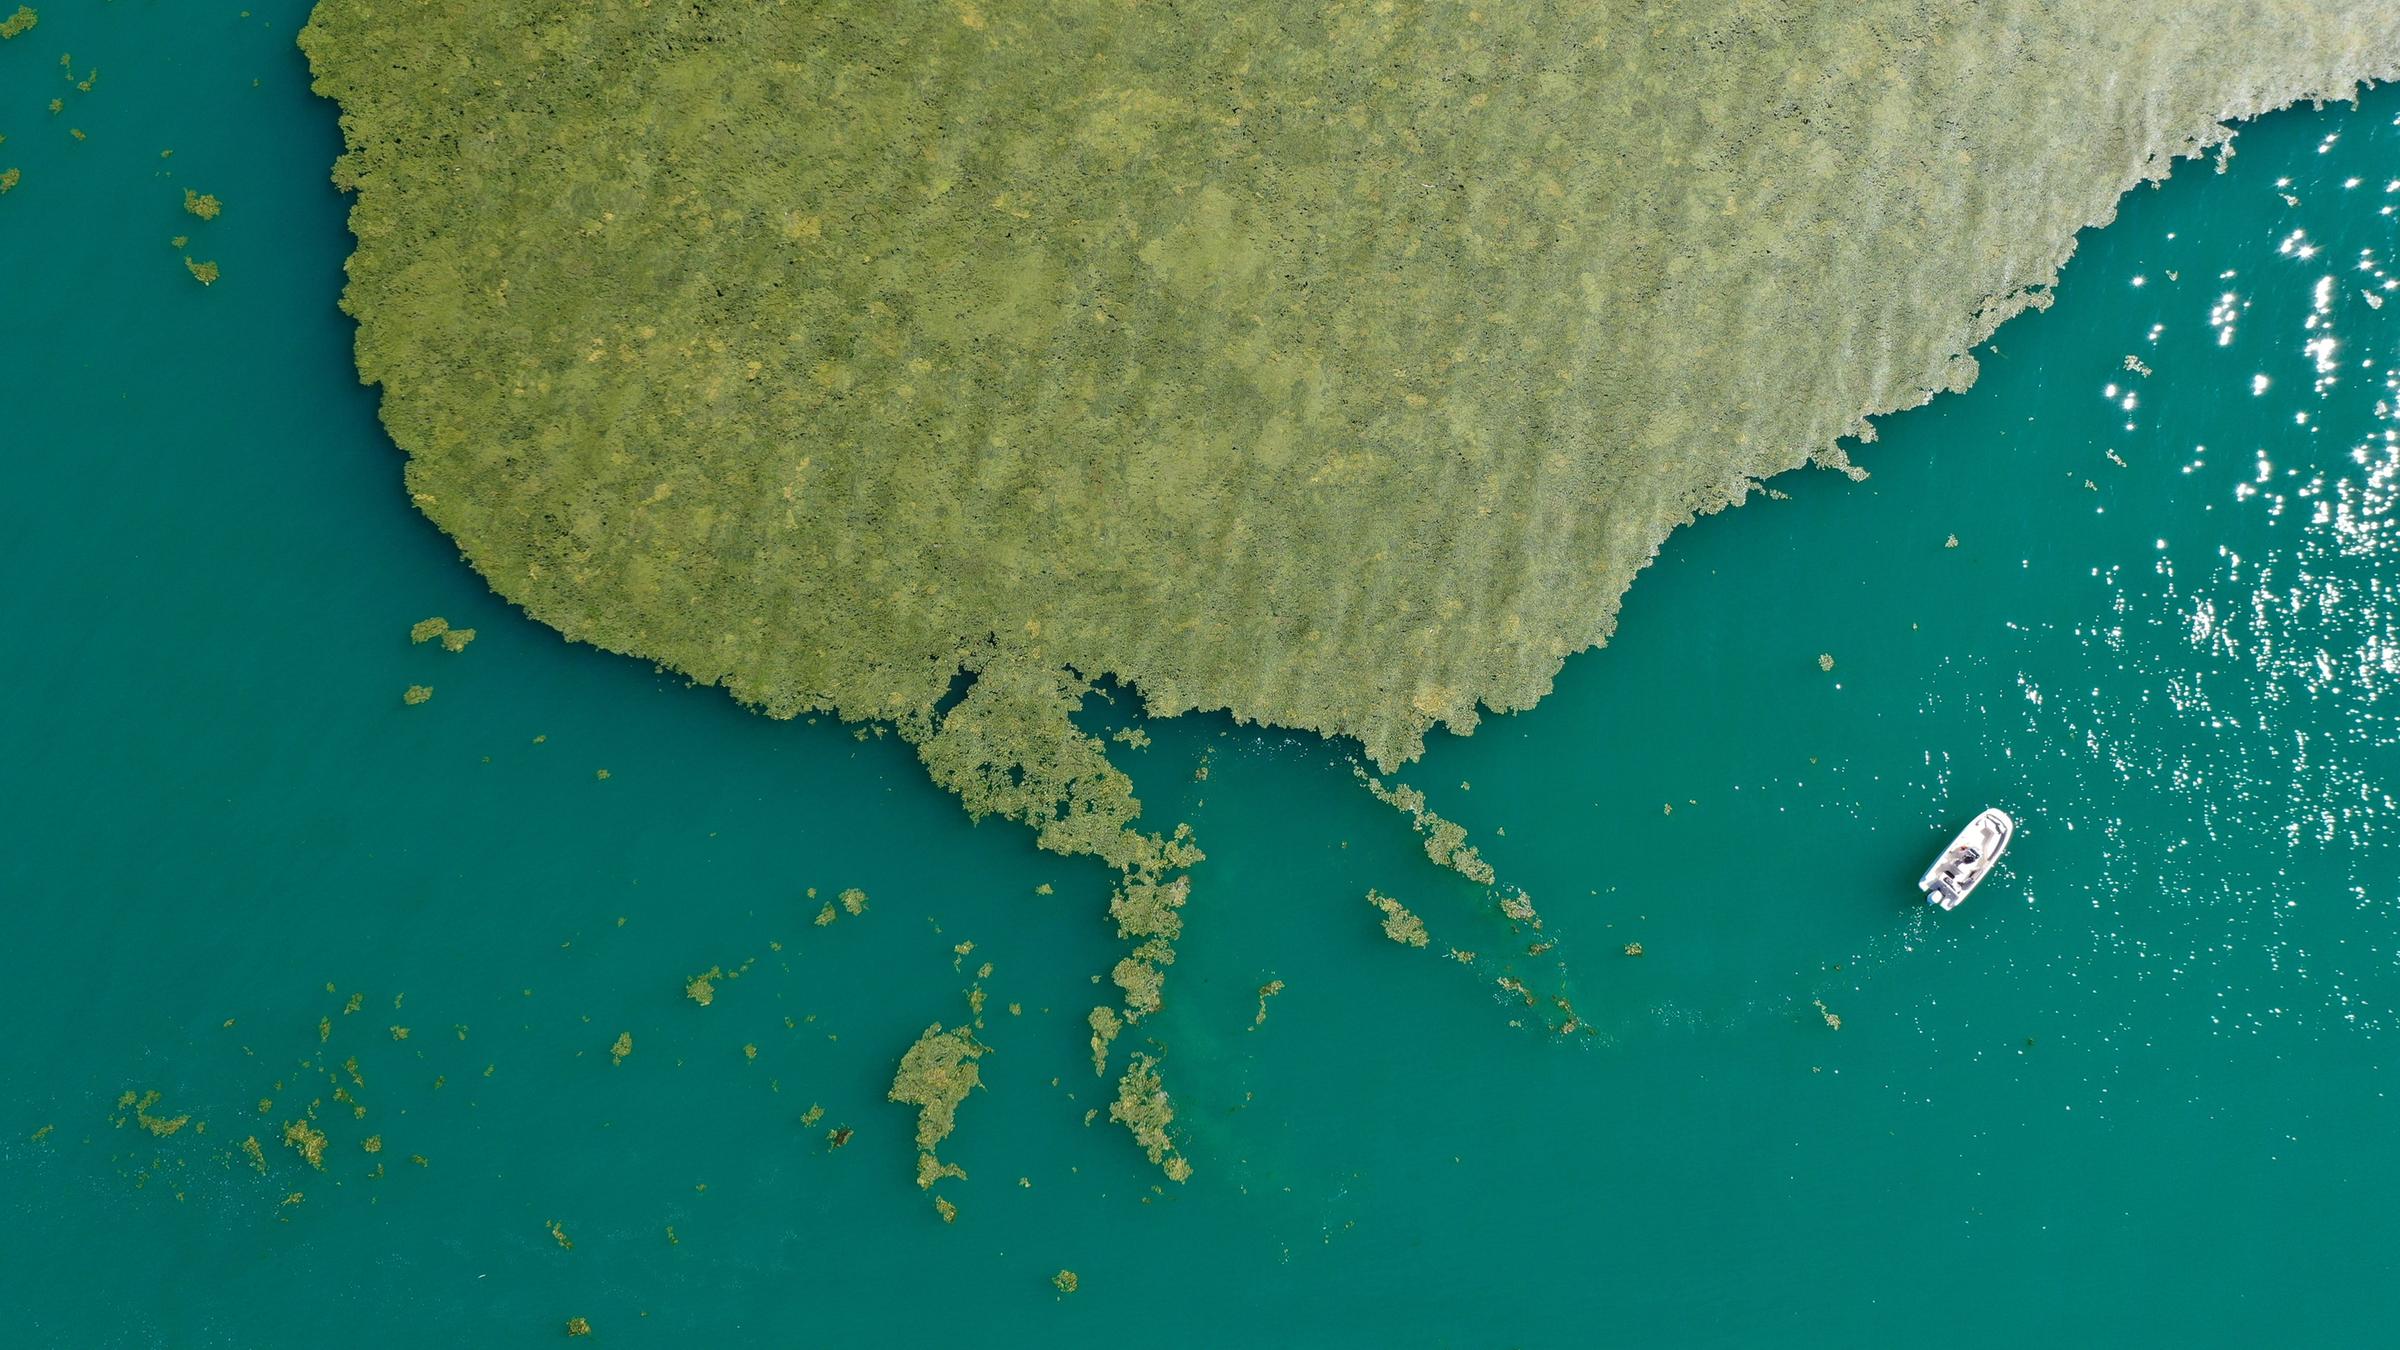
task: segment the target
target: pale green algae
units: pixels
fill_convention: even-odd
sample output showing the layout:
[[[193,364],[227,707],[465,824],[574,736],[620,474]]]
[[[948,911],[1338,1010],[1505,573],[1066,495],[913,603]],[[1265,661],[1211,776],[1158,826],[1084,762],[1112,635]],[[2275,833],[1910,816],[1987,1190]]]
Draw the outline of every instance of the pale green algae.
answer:
[[[502,594],[571,637],[669,664],[773,714],[888,720],[971,810],[1026,821],[1046,848],[1109,862],[1127,899],[1199,859],[1188,839],[1141,832],[1130,782],[1069,719],[1101,676],[1137,687],[1154,717],[1195,709],[1351,737],[1384,769],[1417,754],[1427,730],[1536,702],[1566,655],[1608,637],[1623,590],[1672,528],[1810,460],[1844,467],[1837,439],[1975,377],[1970,348],[2047,292],[2080,227],[2109,219],[2121,192],[2227,136],[2223,122],[2306,97],[2339,97],[2400,67],[2400,8],[2374,0],[2076,0],[2047,4],[1699,0],[1658,10],[1603,5],[1233,4],[1197,16],[1118,4],[549,7],[511,0],[323,0],[302,39],[349,143],[335,181],[357,191],[346,306],[417,502]],[[1169,940],[1128,928],[1127,1018],[1149,1010]],[[1140,1056],[1126,1121],[1144,1135],[1156,1066]],[[1459,866],[1458,839],[1433,835],[1435,859]]]

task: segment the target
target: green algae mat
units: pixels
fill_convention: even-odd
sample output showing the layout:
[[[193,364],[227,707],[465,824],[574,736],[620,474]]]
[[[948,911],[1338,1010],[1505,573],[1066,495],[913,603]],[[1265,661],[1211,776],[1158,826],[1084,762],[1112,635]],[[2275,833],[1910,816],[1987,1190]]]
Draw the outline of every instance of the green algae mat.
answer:
[[[2032,4],[1239,4],[1209,18],[1121,2],[659,6],[327,0],[302,36],[320,91],[341,105],[356,236],[345,300],[417,502],[503,595],[571,637],[662,662],[779,715],[819,710],[895,724],[971,802],[1037,820],[1061,809],[1117,820],[1104,766],[1060,751],[1072,697],[1101,675],[1132,685],[1153,715],[1226,708],[1239,719],[1353,737],[1385,767],[1418,753],[1426,728],[1534,705],[1566,656],[1608,636],[1621,594],[1669,530],[1868,430],[1867,419],[1972,382],[1971,348],[2048,287],[2080,227],[2108,219],[2123,191],[2220,139],[2227,120],[2400,71],[2400,10],[2358,0]],[[941,703],[961,673],[976,676],[953,748]]]
[[[1625,9],[1565,42],[1570,11],[1320,10],[1186,32],[1137,7],[1085,25],[994,8],[845,22],[836,8],[564,5],[519,22],[426,4],[328,13],[300,51],[305,5],[52,4],[0,46],[0,342],[13,503],[0,546],[22,642],[1,723],[0,1286],[15,1342],[39,1346],[592,1343],[1335,1345],[2334,1343],[2375,1339],[2399,1312],[2382,1258],[2400,1188],[2386,1050],[2400,1016],[2392,690],[2400,104],[2388,90],[2257,121],[2228,160],[2115,199],[2232,114],[2371,72],[2378,16],[2265,8],[2118,42],[2105,79],[2062,76],[2142,11],[1996,10],[2053,56],[1981,50],[1934,11],[1872,29]],[[1978,158],[1925,197],[1870,173],[1788,193],[1790,238],[1729,252],[1777,203],[1717,192],[1772,132],[1782,99],[1841,144],[1963,144]],[[2025,823],[2005,868],[1955,915],[1928,915],[1907,887],[1933,848],[1986,804]],[[844,172],[1010,197],[979,227],[961,197],[875,244],[827,242],[874,189]],[[1463,736],[1423,679],[1502,708],[1512,660],[1608,632],[1532,706]],[[309,88],[343,58],[434,139],[384,141]],[[1873,477],[1766,473],[1966,372],[1980,378],[1843,446]],[[607,24],[645,24],[640,76],[569,59]],[[1773,49],[1824,53],[1712,93],[1691,53],[1762,67]],[[1981,280],[1978,227],[1893,234],[1908,216],[2016,221]],[[748,213],[772,209],[784,270],[736,271]],[[1859,295],[1787,337],[1816,277],[1849,268]],[[555,120],[580,100],[645,111],[620,141]],[[2002,149],[2054,114],[2070,128],[2033,166],[1991,167]],[[726,552],[788,511],[808,553]],[[1129,637],[1151,589],[1202,627]],[[405,240],[375,224],[407,196],[447,218]],[[1578,566],[1591,611],[1567,618],[1545,576]],[[1280,415],[1295,431],[1278,458],[1231,438]],[[1550,87],[1563,70],[1618,100],[1605,117]],[[1035,96],[1049,86],[1138,92],[1105,109]],[[725,51],[757,32],[786,43],[764,68]],[[1287,621],[1326,633],[1322,663],[1276,636]],[[1548,108],[1558,142],[1504,130]],[[583,70],[577,100],[527,91]]]

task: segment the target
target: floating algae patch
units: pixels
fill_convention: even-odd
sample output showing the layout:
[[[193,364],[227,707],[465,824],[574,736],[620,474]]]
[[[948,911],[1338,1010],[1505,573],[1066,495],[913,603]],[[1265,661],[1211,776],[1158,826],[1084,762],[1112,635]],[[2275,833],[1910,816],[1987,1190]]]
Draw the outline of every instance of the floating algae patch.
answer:
[[[964,1026],[946,1030],[938,1023],[929,1026],[903,1055],[888,1093],[890,1101],[917,1106],[918,1185],[928,1190],[942,1178],[965,1179],[967,1173],[954,1165],[942,1163],[937,1156],[938,1147],[954,1131],[956,1110],[970,1092],[982,1084],[976,1061],[987,1051]]]
[[[137,1094],[128,1089],[116,1102],[120,1113],[115,1122],[120,1128],[130,1122],[160,1138],[171,1137],[191,1121],[189,1114],[168,1115],[152,1113],[151,1108],[158,1104],[164,1094],[154,1089]]]
[[[1475,848],[1466,845],[1466,829],[1430,810],[1424,793],[1401,783],[1387,788],[1381,780],[1367,773],[1363,767],[1353,766],[1356,775],[1374,797],[1410,816],[1414,829],[1424,837],[1427,856],[1437,865],[1450,868],[1478,884],[1492,885],[1497,873]]]
[[[1112,895],[1108,911],[1120,937],[1137,945],[1111,969],[1111,979],[1123,994],[1123,1022],[1130,1024],[1163,1008],[1164,969],[1175,962],[1174,940],[1181,935],[1181,910],[1189,895],[1189,878],[1180,876],[1165,882],[1145,868],[1129,873]],[[1092,1015],[1095,1060],[1104,1068],[1106,1049],[1101,1012],[1096,1009]],[[1189,832],[1180,826],[1175,840],[1184,840]]]
[[[1168,882],[1198,851],[1142,829],[1131,782],[1072,718],[1102,678],[1140,690],[1149,717],[1202,709],[1354,739],[1383,772],[1416,755],[1428,730],[1534,704],[1567,655],[1607,639],[1624,589],[1673,528],[1811,460],[1838,467],[1871,418],[1973,381],[1972,347],[2047,292],[2080,227],[2109,219],[2121,192],[2226,137],[2225,121],[2400,70],[2400,10],[2380,0],[1705,0],[1645,10],[1234,2],[1207,15],[1083,0],[972,13],[941,5],[661,6],[323,0],[301,38],[350,146],[334,178],[356,194],[345,305],[416,501],[500,593],[570,637],[672,666],[777,717],[823,712],[894,729],[971,812],[1019,820],[1052,852],[1099,857],[1128,885]],[[1144,936],[1116,970],[1128,1017],[1157,1006],[1168,939]],[[1428,826],[1429,853],[1490,885],[1462,836]]]
[[[1370,889],[1366,897],[1368,903],[1383,914],[1382,927],[1387,938],[1402,945],[1422,948],[1429,944],[1429,935],[1422,920],[1398,901]]]
[[[1671,528],[1867,431],[1867,419],[1972,380],[1971,346],[2045,292],[2080,227],[2110,218],[2118,194],[2226,135],[2221,121],[2394,73],[2400,13],[2380,0],[2070,0],[2066,3],[1708,1],[1613,15],[1574,4],[1468,8],[1237,3],[1209,17],[1090,1],[1018,5],[973,27],[944,5],[679,6],[417,5],[324,0],[301,39],[350,144],[335,177],[358,192],[346,304],[417,500],[504,594],[575,638],[666,662],[773,712],[887,719],[920,745],[944,738],[937,707],[961,670],[1012,688],[1109,673],[1141,689],[1152,716],[1199,708],[1357,737],[1381,764],[1412,756],[1428,727],[1534,703],[1566,654],[1605,638],[1625,586]],[[1060,715],[1009,728],[1000,764],[1037,760],[1068,737]],[[1037,785],[1081,806],[1117,792],[1105,775]]]
[[[1110,1119],[1125,1126],[1153,1164],[1159,1165],[1170,1179],[1180,1182],[1188,1179],[1192,1170],[1188,1162],[1175,1150],[1170,1130],[1175,1114],[1153,1057],[1136,1052],[1120,1080],[1118,1099],[1108,1107]]]
[[[287,1122],[283,1134],[283,1141],[301,1155],[311,1168],[321,1171],[324,1166],[323,1159],[328,1137],[306,1121]]]
[[[1268,1000],[1282,994],[1285,988],[1284,982],[1276,977],[1260,987],[1257,992],[1257,1005],[1252,1027],[1264,1025],[1268,1016]]]
[[[1091,1030],[1090,1046],[1095,1076],[1105,1075],[1111,1046],[1123,1029],[1124,1021],[1114,1007],[1102,1005],[1092,1008],[1087,1020]]]

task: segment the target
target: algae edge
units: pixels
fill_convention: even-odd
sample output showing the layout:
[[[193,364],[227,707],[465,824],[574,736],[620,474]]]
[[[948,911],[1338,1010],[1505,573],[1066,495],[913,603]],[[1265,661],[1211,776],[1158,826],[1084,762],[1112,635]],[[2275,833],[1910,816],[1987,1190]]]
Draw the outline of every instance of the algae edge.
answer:
[[[502,595],[570,638],[670,665],[771,714],[888,720],[971,811],[1025,822],[1045,849],[1107,862],[1136,911],[1199,856],[1186,837],[1142,833],[1130,781],[1070,718],[1100,676],[1139,688],[1153,716],[1222,707],[1241,719],[1352,737],[1385,770],[1419,753],[1425,732],[1538,701],[1566,655],[1607,639],[1622,592],[1672,529],[1811,459],[1845,468],[1838,440],[1975,377],[1970,348],[2045,294],[2082,226],[2107,222],[2121,192],[2227,137],[2225,121],[2394,74],[2400,12],[2358,0],[1678,5],[1668,9],[1240,4],[1200,25],[1110,4],[650,7],[323,0],[301,37],[320,91],[340,104],[356,247],[343,300],[416,502]],[[1149,1009],[1169,948],[1120,912],[1128,1021]]]

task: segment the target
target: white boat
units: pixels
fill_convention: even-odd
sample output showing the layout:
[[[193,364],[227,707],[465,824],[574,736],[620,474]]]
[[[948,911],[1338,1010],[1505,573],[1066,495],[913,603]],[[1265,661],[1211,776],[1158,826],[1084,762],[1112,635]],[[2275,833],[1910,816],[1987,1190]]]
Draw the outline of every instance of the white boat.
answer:
[[[2015,831],[2012,817],[1996,807],[1979,814],[1936,859],[1918,882],[1928,902],[1948,911],[1962,903],[2002,856]]]

